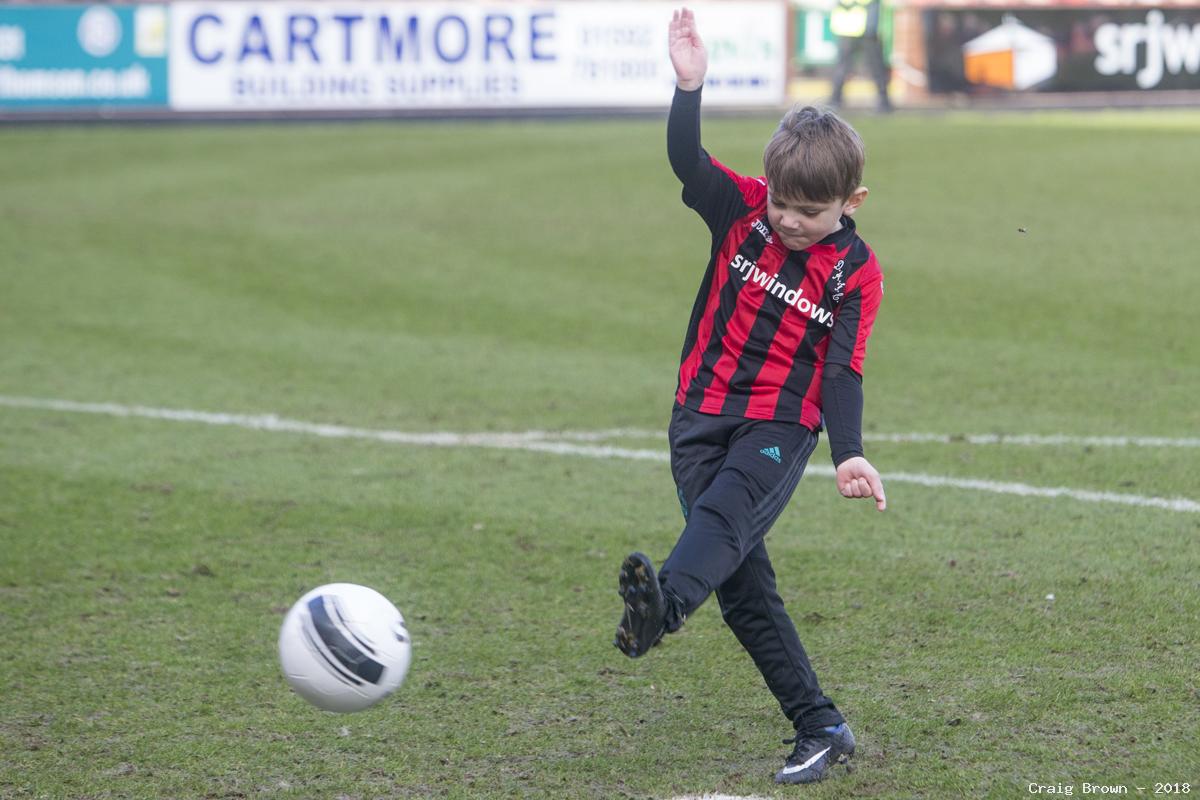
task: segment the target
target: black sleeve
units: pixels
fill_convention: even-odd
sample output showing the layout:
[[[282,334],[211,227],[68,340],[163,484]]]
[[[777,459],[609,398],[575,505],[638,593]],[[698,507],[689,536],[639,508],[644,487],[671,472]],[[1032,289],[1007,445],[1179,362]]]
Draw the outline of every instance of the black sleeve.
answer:
[[[676,176],[687,187],[702,164],[709,161],[708,157],[701,147],[700,128],[700,110],[702,87],[693,91],[686,91],[676,87],[668,119],[667,132],[667,151],[670,164]]]
[[[667,153],[672,169],[683,185],[682,198],[685,204],[699,214],[714,234],[722,236],[731,224],[749,210],[743,191],[735,177],[718,166],[700,144],[700,110],[702,89],[686,91],[676,87],[667,124]]]
[[[863,395],[860,376],[852,369],[838,364],[825,363],[822,379],[822,408],[828,434],[833,463],[837,465],[854,456],[863,456],[861,425],[863,406]]]

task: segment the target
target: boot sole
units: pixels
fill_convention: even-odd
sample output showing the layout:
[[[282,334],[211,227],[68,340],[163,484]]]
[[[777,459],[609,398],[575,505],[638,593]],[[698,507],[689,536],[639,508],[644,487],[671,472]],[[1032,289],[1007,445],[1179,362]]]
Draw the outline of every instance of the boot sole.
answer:
[[[651,610],[649,599],[653,592],[651,581],[655,580],[653,569],[648,558],[640,553],[633,553],[623,561],[619,575],[619,594],[622,598],[625,610],[614,639],[614,645],[630,658],[640,657],[645,652],[640,646],[634,623],[634,619],[643,619]],[[646,648],[653,647],[657,641]]]

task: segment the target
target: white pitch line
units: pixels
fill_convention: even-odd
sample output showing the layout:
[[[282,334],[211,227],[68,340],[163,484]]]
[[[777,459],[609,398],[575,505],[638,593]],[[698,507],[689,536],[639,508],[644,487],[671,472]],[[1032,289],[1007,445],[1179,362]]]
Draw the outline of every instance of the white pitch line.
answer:
[[[1125,505],[1158,508],[1174,511],[1195,513],[1200,512],[1200,502],[1182,498],[1161,498],[1110,492],[1075,489],[1064,487],[1042,487],[1018,483],[944,477],[915,473],[889,472],[884,477],[889,481],[912,483],[930,487],[948,487],[1030,497],[1065,497],[1086,502],[1112,503]]]
[[[471,446],[496,449],[519,450],[595,458],[668,462],[669,454],[664,451],[588,445],[548,439],[556,434],[539,431],[519,433],[460,433],[442,432],[414,433],[308,422],[283,418],[273,415],[244,415],[105,403],[86,403],[64,400],[6,396],[0,395],[0,406],[185,422],[265,431],[303,434],[331,438],[357,439],[418,446],[452,447]],[[1018,483],[958,478],[912,473],[894,472],[884,475],[888,482],[912,483],[932,487],[946,487],[1027,497],[1068,498],[1080,501],[1156,508],[1179,512],[1200,513],[1200,502],[1184,498],[1164,498],[1057,487],[1041,487]],[[811,474],[833,476],[835,470],[830,466],[811,465],[805,470]]]
[[[1076,436],[1061,434],[1042,435],[1032,434],[964,434],[960,435],[928,433],[878,434],[864,433],[863,440],[871,442],[906,443],[926,443],[988,445],[1051,446],[1141,447],[1164,447],[1195,448],[1200,447],[1200,438],[1179,438],[1124,436]]]
[[[273,414],[248,415],[106,403],[89,403],[63,400],[6,396],[0,395],[0,406],[185,422],[272,432],[298,433],[329,438],[362,439],[389,443],[421,446],[452,447],[471,446],[502,449],[515,449],[566,455],[579,455],[600,458],[621,458],[638,460],[667,461],[670,457],[666,452],[605,446],[585,446],[546,440],[555,434],[538,431],[510,433],[464,433],[442,432],[416,433],[308,422],[283,418]]]
[[[667,437],[666,430],[651,430],[628,428],[617,428],[592,431],[532,431],[528,433],[543,439],[547,438],[560,440],[592,442],[617,439],[660,440],[666,441]]]
[[[1036,446],[1150,447],[1187,448],[1200,448],[1200,438],[1180,438],[1137,436],[1081,436],[1062,434],[952,434],[921,432],[897,433],[873,433],[865,432],[862,439],[866,442],[891,443],[911,443]],[[614,439],[640,439],[645,440],[666,439],[665,431],[625,428],[590,431],[529,431],[530,438],[546,438],[575,441],[606,441]]]

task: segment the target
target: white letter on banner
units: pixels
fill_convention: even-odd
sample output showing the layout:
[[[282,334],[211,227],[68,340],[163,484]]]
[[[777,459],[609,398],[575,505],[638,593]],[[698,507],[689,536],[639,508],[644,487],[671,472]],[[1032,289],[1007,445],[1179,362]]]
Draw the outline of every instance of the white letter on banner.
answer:
[[[1164,59],[1167,70],[1176,75],[1185,72],[1195,74],[1200,71],[1200,25],[1190,27],[1185,25],[1164,27],[1161,33]]]
[[[1146,89],[1153,88],[1161,81],[1163,74],[1163,56],[1161,48],[1161,38],[1164,17],[1161,11],[1154,10],[1147,13],[1146,38],[1146,64],[1136,75],[1137,82],[1140,87]]]

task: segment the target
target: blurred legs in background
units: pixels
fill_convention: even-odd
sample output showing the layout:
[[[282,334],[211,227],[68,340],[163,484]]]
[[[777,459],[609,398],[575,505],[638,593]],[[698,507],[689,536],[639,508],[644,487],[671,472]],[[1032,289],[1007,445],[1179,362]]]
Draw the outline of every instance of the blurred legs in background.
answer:
[[[838,36],[838,59],[833,71],[830,101],[833,106],[842,106],[844,84],[852,68],[855,57],[860,50],[864,52],[868,68],[877,89],[877,108],[881,111],[892,111],[892,105],[888,94],[889,68],[885,62],[881,40],[878,36],[866,35],[860,37]]]

